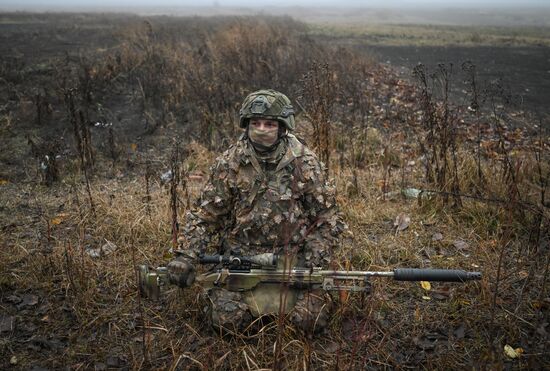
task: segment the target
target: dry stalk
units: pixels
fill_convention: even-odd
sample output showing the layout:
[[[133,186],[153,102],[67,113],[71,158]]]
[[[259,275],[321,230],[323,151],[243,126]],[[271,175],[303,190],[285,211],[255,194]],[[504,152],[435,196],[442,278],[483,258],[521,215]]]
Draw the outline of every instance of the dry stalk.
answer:
[[[327,174],[330,167],[330,156],[333,147],[332,138],[331,119],[334,102],[336,101],[336,90],[334,86],[335,82],[333,78],[333,73],[327,64],[313,63],[308,71],[301,80],[301,100],[300,105],[311,119],[311,123],[314,131],[314,145],[321,161],[326,165]]]
[[[78,111],[79,121],[78,119],[79,125],[79,129],[81,133],[82,143],[82,149],[85,160],[86,166],[84,167],[90,167],[88,168],[93,169],[95,161],[95,157],[92,143],[91,134],[88,122],[85,118],[84,113],[80,110]]]
[[[84,176],[86,184],[86,189],[90,205],[90,208],[95,218],[96,214],[95,206],[91,191],[90,183],[88,175],[88,171],[85,167],[83,171],[84,172]]]
[[[452,74],[452,65],[439,64],[436,73],[428,77],[427,70],[422,64],[416,66],[413,73],[419,85],[421,92],[421,105],[424,114],[423,123],[427,134],[425,140],[420,140],[420,148],[424,153],[425,159],[426,181],[436,185],[438,190],[445,192],[460,193],[457,160],[457,118],[451,107],[449,100],[450,83]],[[441,102],[434,99],[434,89],[429,87],[431,85],[441,86],[442,94]],[[453,201],[453,207],[459,208],[463,205],[460,197],[454,196]],[[443,194],[443,203],[447,204],[449,200],[446,194]]]
[[[66,242],[65,244],[64,242],[64,257],[66,272],[67,276],[69,280],[70,286],[75,294],[78,292],[77,286],[75,285],[73,269],[72,250],[70,242]]]
[[[112,165],[111,165],[113,169],[115,168],[115,164],[118,157],[119,156],[115,139],[115,136],[114,131],[112,126],[109,126],[108,131],[108,143],[110,156],[112,161]]]
[[[134,270],[136,286],[136,292],[138,311],[139,316],[142,322],[142,350],[143,362],[147,365],[151,364],[150,363],[147,346],[147,328],[148,328],[142,303],[141,299],[140,286],[139,272],[137,268],[137,263],[135,254],[134,239],[133,233],[131,231],[130,236],[130,244],[132,262],[132,266]]]
[[[479,192],[484,188],[484,184],[485,182],[481,162],[481,149],[482,137],[481,114],[480,98],[476,70],[476,65],[469,61],[463,63],[462,68],[468,74],[471,97],[470,106],[468,107],[475,115],[475,121],[477,130],[476,153],[477,172]]]
[[[74,99],[74,89],[68,89],[64,92],[65,104],[67,108],[67,112],[69,117],[69,121],[71,124],[76,145],[77,152],[79,156],[80,162],[80,168],[83,169],[85,165],[85,160],[83,148],[83,141],[78,120]]]
[[[153,172],[151,167],[151,163],[150,159],[146,159],[145,164],[145,172],[144,176],[145,180],[145,194],[146,212],[150,219],[151,217],[151,206],[150,204],[151,202],[150,183]]]
[[[170,161],[171,168],[170,191],[170,201],[172,237],[172,245],[173,249],[176,249],[178,245],[177,239],[178,237],[178,210],[177,212],[178,204],[178,187],[180,180],[180,152],[178,140],[174,140],[171,158]]]

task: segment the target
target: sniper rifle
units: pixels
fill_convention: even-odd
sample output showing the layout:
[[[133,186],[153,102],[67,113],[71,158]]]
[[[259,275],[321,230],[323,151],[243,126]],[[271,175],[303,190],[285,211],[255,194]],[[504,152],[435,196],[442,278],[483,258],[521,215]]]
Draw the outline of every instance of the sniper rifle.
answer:
[[[370,292],[369,278],[374,277],[381,277],[392,278],[397,281],[427,281],[450,282],[463,282],[481,279],[481,273],[450,269],[431,269],[397,268],[391,271],[355,271],[327,270],[316,267],[312,268],[298,267],[286,263],[291,260],[269,253],[252,256],[205,255],[198,257],[197,262],[202,265],[215,265],[213,269],[196,277],[196,281],[205,289],[217,287],[232,291],[246,292],[253,290],[261,284],[284,286],[295,289],[301,289],[335,291]],[[146,265],[138,265],[140,292],[143,296],[158,300],[162,288],[170,284],[169,273],[166,267],[151,268]]]

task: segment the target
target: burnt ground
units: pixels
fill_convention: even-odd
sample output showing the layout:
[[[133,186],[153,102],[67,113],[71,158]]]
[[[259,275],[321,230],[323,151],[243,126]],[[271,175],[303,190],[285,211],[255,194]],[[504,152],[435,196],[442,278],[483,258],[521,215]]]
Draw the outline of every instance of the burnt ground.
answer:
[[[3,61],[18,60],[26,64],[30,64],[47,60],[54,57],[72,56],[92,50],[107,48],[116,44],[117,39],[113,32],[122,26],[138,21],[137,17],[123,14],[119,15],[111,14],[90,16],[81,14],[65,13],[51,13],[43,14],[21,13],[12,14],[8,13],[0,13],[0,51]]]
[[[137,300],[132,254],[138,246],[137,260],[162,265],[169,257],[170,229],[167,191],[157,178],[167,169],[170,149],[165,146],[184,127],[181,121],[167,123],[145,137],[146,121],[138,111],[140,102],[130,83],[122,84],[124,74],[112,76],[107,87],[92,92],[99,103],[90,118],[91,122],[102,119],[115,122],[121,155],[111,166],[106,134],[100,126],[91,128],[93,145],[99,160],[91,180],[97,215],[87,208],[87,195],[78,168],[62,97],[58,93],[56,69],[66,60],[77,62],[92,54],[100,57],[95,66],[101,67],[103,52],[118,44],[117,30],[124,24],[146,22],[133,16],[32,15],[24,14],[0,22],[1,86],[2,139],[0,176],[1,270],[8,273],[0,277],[0,368],[71,369],[231,369],[274,367],[272,349],[278,332],[271,331],[256,343],[222,339],[208,329],[192,292],[171,292],[161,305]],[[314,341],[286,333],[283,365],[301,370],[307,359],[314,368],[511,368],[541,368],[549,365],[548,342],[550,299],[547,294],[548,252],[547,237],[540,238],[540,247],[532,247],[521,218],[516,221],[517,232],[503,233],[506,210],[499,206],[470,203],[460,212],[410,200],[385,199],[385,190],[396,191],[408,179],[420,182],[423,159],[416,149],[409,156],[397,134],[392,145],[389,137],[375,135],[366,155],[370,164],[351,177],[346,168],[338,180],[344,212],[357,237],[357,248],[353,250],[355,269],[390,269],[397,266],[457,267],[484,272],[484,281],[465,285],[435,285],[430,291],[417,284],[392,284],[379,279],[367,303],[357,298],[341,306],[330,335]],[[414,110],[414,89],[396,78],[384,67],[373,76],[372,95],[380,94],[383,105],[374,108],[374,117],[391,121],[387,106],[406,117]],[[63,132],[62,180],[49,188],[40,183],[39,161],[33,157],[25,136],[32,134],[45,140]],[[195,179],[206,172],[214,153],[195,143],[185,169],[197,168],[203,173],[193,174]],[[37,128],[33,98],[43,88],[44,100],[51,109],[50,118]],[[112,255],[93,258],[87,251],[104,246],[107,240],[119,247]],[[500,246],[507,246],[500,289],[494,287]],[[143,158],[156,159],[150,194]],[[411,225],[398,233],[394,220],[401,214],[411,214]],[[386,175],[385,156],[408,166]],[[525,354],[513,358],[502,352],[505,345]],[[411,61],[424,54],[411,47]],[[193,199],[202,185],[189,186]],[[487,167],[497,168],[501,163],[487,160]],[[536,178],[523,174],[531,184],[538,185]],[[397,57],[409,49],[393,48]],[[432,47],[434,63],[441,50]],[[535,192],[527,194],[533,199],[539,195]],[[498,179],[492,186],[502,187]],[[465,182],[470,173],[464,171]]]
[[[482,86],[499,78],[513,96],[513,100],[518,109],[543,114],[550,114],[550,48],[543,46],[516,46],[512,47],[474,46],[463,47],[457,46],[392,46],[368,45],[364,48],[380,61],[396,67],[406,67],[400,71],[402,76],[411,78],[413,69],[419,62],[425,65],[432,71],[436,68],[438,63],[453,63],[456,72],[455,93],[458,100],[467,99],[462,91],[467,89],[467,85],[462,84],[461,67],[463,62],[469,61],[477,66],[478,76]]]

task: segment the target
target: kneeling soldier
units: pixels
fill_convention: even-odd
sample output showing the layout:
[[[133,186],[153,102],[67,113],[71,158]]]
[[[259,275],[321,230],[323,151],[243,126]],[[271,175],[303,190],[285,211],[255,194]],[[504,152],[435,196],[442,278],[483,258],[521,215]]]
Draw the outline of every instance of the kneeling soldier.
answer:
[[[251,255],[271,253],[287,257],[289,266],[306,267],[327,266],[343,232],[347,229],[336,204],[334,187],[328,182],[323,165],[314,154],[291,133],[295,128],[294,111],[290,101],[284,94],[271,90],[260,90],[247,96],[240,111],[240,126],[245,130],[239,140],[220,156],[212,167],[209,179],[195,208],[187,214],[179,241],[183,254],[167,266],[171,280],[184,288],[193,283],[195,270],[192,261],[212,246],[219,246],[217,253],[225,255]],[[265,283],[249,291],[237,292],[213,287],[206,293],[211,305],[209,313],[213,326],[235,332],[243,331],[255,317],[265,314],[278,314],[282,308],[288,313],[292,322],[305,331],[319,331],[327,325],[331,301],[324,292],[290,288],[284,292],[284,300],[280,300],[282,288],[280,284],[272,285]]]

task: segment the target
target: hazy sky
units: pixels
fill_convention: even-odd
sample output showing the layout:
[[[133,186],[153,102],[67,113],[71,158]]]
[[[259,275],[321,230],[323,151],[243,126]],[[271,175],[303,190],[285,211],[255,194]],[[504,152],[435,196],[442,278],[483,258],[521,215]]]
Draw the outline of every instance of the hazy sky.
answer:
[[[437,5],[447,7],[472,7],[470,8],[511,6],[524,8],[530,6],[537,6],[550,7],[550,0],[427,0],[293,0],[220,0],[209,0],[205,1],[189,0],[76,0],[0,0],[0,7],[16,7],[25,8],[36,6],[41,8],[54,7],[109,7],[132,6],[209,6],[215,4],[222,6],[242,6],[259,8],[267,6],[327,6],[350,7],[368,7],[372,6],[389,7],[428,5],[432,6]]]

